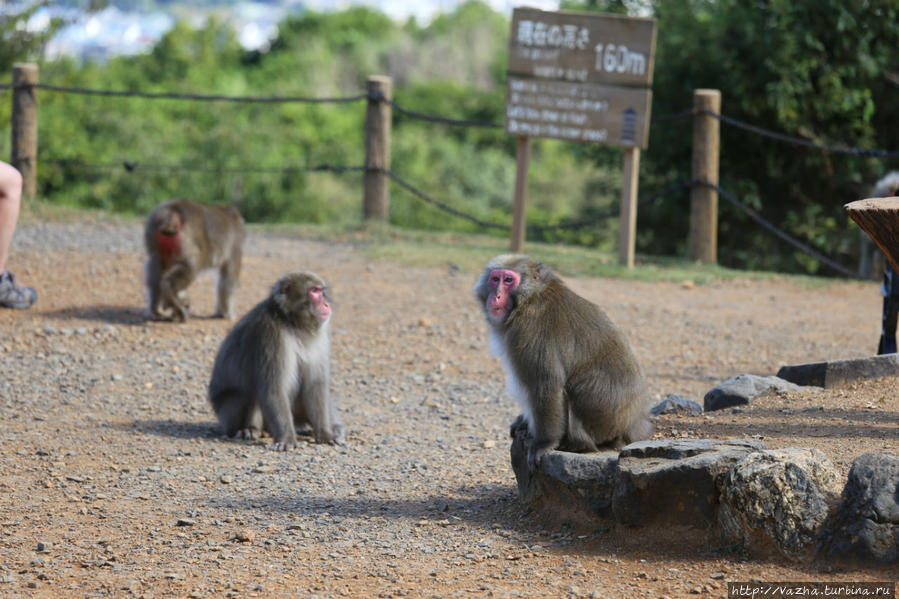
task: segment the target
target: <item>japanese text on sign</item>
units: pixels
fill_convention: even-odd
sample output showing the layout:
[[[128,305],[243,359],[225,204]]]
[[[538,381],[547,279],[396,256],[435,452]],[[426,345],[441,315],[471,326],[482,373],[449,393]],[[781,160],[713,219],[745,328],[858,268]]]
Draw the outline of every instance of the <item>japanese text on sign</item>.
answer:
[[[552,12],[520,7],[513,12],[509,51],[506,129],[508,133],[524,136],[549,137],[613,145],[647,147],[655,33],[655,20],[592,13]]]

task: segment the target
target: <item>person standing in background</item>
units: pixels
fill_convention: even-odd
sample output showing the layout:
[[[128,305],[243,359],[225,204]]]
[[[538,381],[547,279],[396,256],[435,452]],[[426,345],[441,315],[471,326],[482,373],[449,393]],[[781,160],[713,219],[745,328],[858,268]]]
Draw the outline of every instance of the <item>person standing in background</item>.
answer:
[[[882,331],[877,351],[878,355],[897,352],[897,342],[896,333],[899,316],[899,273],[890,265],[889,261],[885,261],[883,280],[881,291],[883,298],[882,323]],[[899,187],[899,171],[892,171],[878,181],[872,193],[872,197],[890,197],[895,196]]]
[[[20,210],[23,183],[21,173],[10,164],[0,161],[0,306],[4,307],[21,309],[28,308],[36,302],[37,292],[32,288],[21,285],[16,282],[13,274],[6,269],[6,265]]]

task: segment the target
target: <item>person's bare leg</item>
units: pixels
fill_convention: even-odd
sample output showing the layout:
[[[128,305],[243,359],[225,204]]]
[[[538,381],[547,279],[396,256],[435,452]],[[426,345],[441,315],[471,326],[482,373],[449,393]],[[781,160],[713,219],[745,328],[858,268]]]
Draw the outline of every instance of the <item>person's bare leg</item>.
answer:
[[[9,255],[9,250],[17,223],[21,205],[22,185],[22,177],[18,170],[4,162],[0,160],[0,306],[16,308],[26,308],[31,306],[36,299],[36,293],[34,289],[17,284],[14,279],[13,275],[6,270],[6,265]]]
[[[20,210],[22,187],[22,177],[18,170],[4,162],[0,161],[0,273],[5,270],[11,244],[15,230]]]

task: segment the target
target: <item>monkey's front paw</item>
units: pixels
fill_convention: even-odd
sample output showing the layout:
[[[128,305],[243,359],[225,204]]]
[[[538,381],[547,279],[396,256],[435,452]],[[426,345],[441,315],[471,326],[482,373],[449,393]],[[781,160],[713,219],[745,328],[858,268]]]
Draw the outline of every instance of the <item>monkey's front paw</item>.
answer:
[[[345,435],[345,429],[343,424],[338,424],[333,427],[333,435],[334,441],[332,443],[340,446],[346,446]]]
[[[236,439],[255,440],[261,436],[261,432],[259,429],[251,428],[245,428],[237,431],[232,437]]]
[[[340,445],[344,444],[342,437],[338,437],[329,433],[324,435],[315,435],[314,438],[315,443],[319,444]]]
[[[537,470],[545,454],[550,451],[551,447],[537,447],[533,445],[528,449],[528,467],[530,472],[532,473]]]
[[[275,442],[268,446],[268,449],[275,451],[287,451],[295,448],[297,445],[296,439],[291,440],[287,440]]]
[[[158,321],[171,321],[173,318],[173,311],[169,310],[156,309],[151,311],[150,315],[153,320]]]
[[[313,433],[315,443],[319,444],[340,445],[345,445],[344,438],[344,428],[343,424],[336,424],[331,427],[331,430],[314,430]]]

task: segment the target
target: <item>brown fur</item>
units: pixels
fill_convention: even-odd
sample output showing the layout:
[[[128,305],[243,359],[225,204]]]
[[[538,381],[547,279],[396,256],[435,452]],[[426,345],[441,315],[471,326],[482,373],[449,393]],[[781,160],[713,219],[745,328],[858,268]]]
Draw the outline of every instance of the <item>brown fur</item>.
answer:
[[[145,271],[149,310],[155,318],[184,322],[188,316],[189,303],[187,289],[201,270],[218,269],[216,317],[233,317],[233,295],[238,285],[242,256],[242,246],[245,234],[243,220],[235,208],[231,207],[202,204],[188,200],[174,199],[159,205],[148,215],[145,224],[145,244],[148,255]]]
[[[344,428],[329,392],[329,352],[328,323],[331,308],[323,294],[324,282],[310,271],[295,271],[282,276],[275,284],[269,297],[258,304],[238,322],[222,343],[215,361],[209,387],[209,400],[226,435],[252,439],[258,438],[264,430],[274,438],[273,449],[286,450],[296,446],[295,425],[311,425],[316,443],[343,443]],[[320,289],[319,295],[309,294],[313,286]],[[323,319],[322,308],[328,314]]]
[[[501,321],[486,319],[495,343],[492,349],[503,358],[510,389],[522,405],[523,412],[512,425],[512,434],[526,425],[533,439],[528,452],[529,468],[536,468],[545,452],[555,448],[579,452],[596,451],[602,444],[617,447],[650,437],[653,428],[648,419],[649,398],[641,371],[631,348],[623,334],[597,306],[574,293],[545,265],[522,255],[502,255],[490,260],[475,287],[475,296],[487,316],[487,304],[491,291],[487,276],[496,269],[514,270],[520,277],[520,283],[511,293],[509,310]]]

